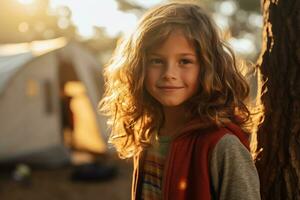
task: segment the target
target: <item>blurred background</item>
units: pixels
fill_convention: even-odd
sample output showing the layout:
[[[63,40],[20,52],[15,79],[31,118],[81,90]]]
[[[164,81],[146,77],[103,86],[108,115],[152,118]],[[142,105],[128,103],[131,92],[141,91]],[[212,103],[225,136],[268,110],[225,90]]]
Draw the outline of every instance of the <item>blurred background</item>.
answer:
[[[133,30],[142,14],[149,8],[158,4],[169,1],[163,0],[61,0],[0,0],[0,158],[0,200],[28,199],[63,200],[74,199],[130,199],[131,170],[132,170],[131,160],[118,160],[114,150],[106,143],[108,135],[106,125],[106,119],[97,112],[97,104],[103,92],[102,68],[111,56],[119,38]],[[210,11],[225,38],[235,51],[238,57],[248,62],[255,62],[260,52],[261,44],[261,35],[263,23],[260,5],[260,1],[236,0],[197,0],[200,4]],[[255,77],[252,86],[252,91],[256,91]]]

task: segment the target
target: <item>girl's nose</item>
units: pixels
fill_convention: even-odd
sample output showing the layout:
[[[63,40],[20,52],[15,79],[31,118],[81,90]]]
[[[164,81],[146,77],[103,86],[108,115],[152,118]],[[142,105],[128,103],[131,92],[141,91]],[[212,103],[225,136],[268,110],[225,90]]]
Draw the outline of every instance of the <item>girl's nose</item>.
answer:
[[[163,79],[176,79],[176,63],[167,63],[165,67],[165,69],[163,73]]]

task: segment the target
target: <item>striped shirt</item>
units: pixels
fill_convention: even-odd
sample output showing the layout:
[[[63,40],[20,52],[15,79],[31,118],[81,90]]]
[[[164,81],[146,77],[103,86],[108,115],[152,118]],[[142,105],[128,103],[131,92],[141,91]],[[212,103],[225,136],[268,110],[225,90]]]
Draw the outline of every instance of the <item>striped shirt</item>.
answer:
[[[144,173],[143,172],[142,185],[142,199],[147,200],[158,200],[162,198],[162,179],[164,167],[165,158],[166,158],[171,138],[170,136],[159,136],[158,138],[150,148],[146,151],[143,169]]]

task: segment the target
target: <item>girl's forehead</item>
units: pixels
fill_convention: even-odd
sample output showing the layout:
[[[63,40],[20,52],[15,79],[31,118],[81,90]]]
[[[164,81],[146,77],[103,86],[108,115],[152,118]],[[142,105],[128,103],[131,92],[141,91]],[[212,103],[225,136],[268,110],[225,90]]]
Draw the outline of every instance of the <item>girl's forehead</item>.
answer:
[[[184,37],[189,44],[193,47],[194,47],[194,39],[192,39],[190,35],[185,31],[181,29],[177,28],[173,28],[175,29],[162,30],[157,33],[160,35],[155,35],[150,41],[146,41],[147,44],[148,42],[147,52],[155,51],[157,49],[163,46],[168,39],[170,39],[171,36],[175,36]],[[176,45],[176,39],[174,42],[174,45]]]

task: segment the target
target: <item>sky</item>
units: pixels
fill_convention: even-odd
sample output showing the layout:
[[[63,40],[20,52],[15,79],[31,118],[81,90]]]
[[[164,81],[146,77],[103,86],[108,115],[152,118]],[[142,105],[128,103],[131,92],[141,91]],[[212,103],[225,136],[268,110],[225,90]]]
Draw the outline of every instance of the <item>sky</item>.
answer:
[[[114,36],[121,32],[131,31],[136,24],[138,19],[134,14],[130,13],[126,13],[118,10],[118,6],[116,0],[85,0],[83,4],[81,0],[50,0],[50,5],[51,9],[56,10],[61,6],[65,6],[69,7],[72,12],[72,22],[78,27],[78,31],[81,36],[86,37],[91,37],[93,34],[93,27],[98,26],[103,27],[109,35]],[[142,0],[136,0],[134,1],[146,8],[162,2],[162,0],[147,0],[149,1]]]

